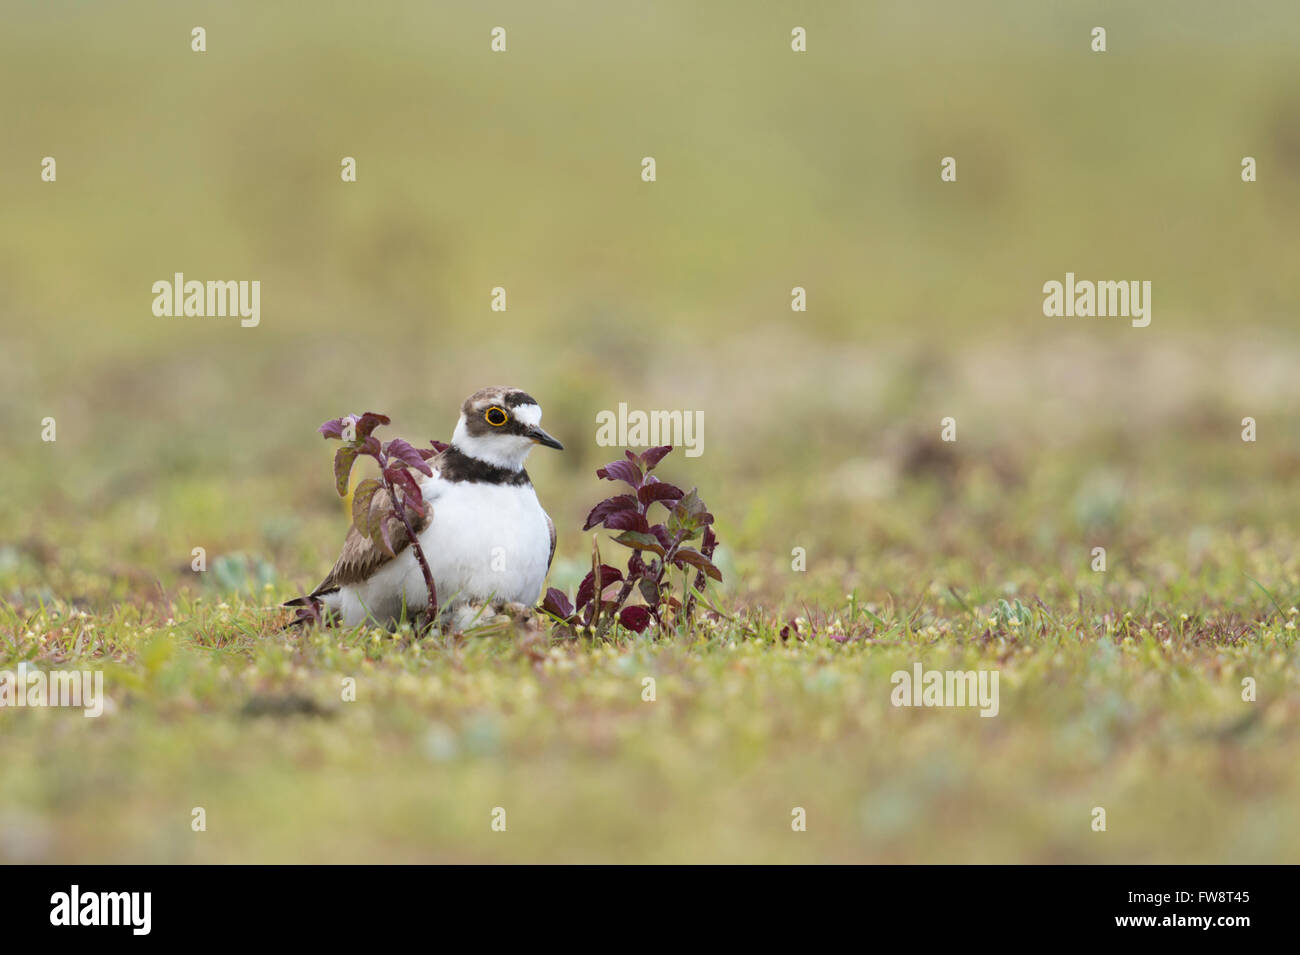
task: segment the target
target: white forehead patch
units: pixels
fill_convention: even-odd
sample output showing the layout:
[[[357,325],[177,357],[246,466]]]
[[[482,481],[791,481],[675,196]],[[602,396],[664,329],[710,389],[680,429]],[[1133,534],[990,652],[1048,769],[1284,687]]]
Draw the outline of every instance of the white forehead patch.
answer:
[[[512,412],[515,419],[525,425],[535,426],[540,424],[542,413],[540,406],[536,404],[524,404],[515,407]]]

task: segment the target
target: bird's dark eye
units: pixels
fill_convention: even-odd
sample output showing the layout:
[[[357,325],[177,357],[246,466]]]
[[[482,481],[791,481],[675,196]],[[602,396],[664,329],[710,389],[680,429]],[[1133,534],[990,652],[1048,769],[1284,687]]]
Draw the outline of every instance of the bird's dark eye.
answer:
[[[508,419],[507,413],[501,408],[497,406],[490,406],[485,413],[485,417],[488,423],[496,428],[505,425]]]

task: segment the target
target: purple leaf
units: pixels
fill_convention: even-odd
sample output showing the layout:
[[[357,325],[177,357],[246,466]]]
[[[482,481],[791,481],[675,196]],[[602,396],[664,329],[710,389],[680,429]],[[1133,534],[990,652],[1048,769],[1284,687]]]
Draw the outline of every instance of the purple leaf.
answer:
[[[374,495],[382,489],[382,485],[375,478],[368,478],[357,485],[353,493],[352,508],[353,524],[360,533],[369,537],[370,521],[370,513]]]
[[[426,460],[436,456],[446,450],[450,445],[435,439],[431,441],[431,447],[427,449],[418,449],[422,457]]]
[[[645,516],[634,510],[622,510],[609,515],[604,522],[604,526],[611,530],[628,530],[642,532],[649,532],[649,526]]]
[[[372,538],[389,556],[395,556],[391,538],[389,523],[382,509],[371,514],[372,528]]]
[[[653,578],[649,577],[642,577],[638,585],[643,598],[649,606],[657,606],[660,598],[659,586]]]
[[[596,505],[589,514],[583,528],[584,532],[602,523],[609,515],[622,511],[635,509],[637,505],[637,499],[631,495],[625,494],[609,498]]]
[[[650,528],[651,532],[665,550],[671,547],[674,541],[663,524],[657,524]],[[662,556],[662,551],[659,555]]]
[[[546,612],[567,621],[572,616],[574,608],[570,603],[565,593],[557,588],[552,587],[547,590],[541,608]]]
[[[432,470],[418,450],[408,442],[400,438],[394,438],[384,446],[384,450],[391,458],[395,458],[408,466],[412,467],[428,476],[432,475]]]
[[[655,501],[678,500],[684,497],[685,493],[679,488],[674,485],[663,482],[655,481],[644,483],[638,492],[638,497],[641,503],[647,506]]]
[[[654,469],[657,465],[667,454],[673,450],[673,446],[659,446],[649,449],[641,454],[641,459],[647,472]]]
[[[717,581],[722,581],[721,572],[710,560],[701,553],[691,548],[682,547],[676,553],[673,563],[680,567],[684,565],[689,565],[703,572]]]
[[[641,470],[634,464],[625,460],[613,461],[604,467],[597,470],[596,475],[601,478],[613,481],[623,481],[635,489],[640,487],[642,479]]]
[[[389,467],[384,470],[383,475],[401,492],[404,505],[415,510],[422,516],[425,512],[425,505],[421,489],[409,471],[401,467]]]
[[[657,537],[650,533],[646,533],[628,529],[613,539],[616,542],[637,550],[648,550],[662,558],[666,548]]]
[[[358,439],[366,439],[376,427],[391,424],[390,418],[382,414],[370,412],[366,412],[356,420],[356,432]]]
[[[593,600],[595,593],[594,571],[588,573],[579,585],[576,596],[576,609],[580,610],[589,602]],[[602,564],[600,568],[601,574],[601,586],[602,590],[610,584],[621,581],[623,577],[622,572],[614,567]]]
[[[634,551],[628,558],[628,578],[640,577],[646,574],[647,570],[647,566],[638,552]]]
[[[650,622],[651,616],[646,607],[637,605],[631,605],[623,608],[619,613],[619,622],[626,628],[639,634],[644,631]]]
[[[326,439],[334,438],[338,440],[342,438],[344,425],[346,421],[351,420],[351,416],[345,416],[340,418],[332,419],[324,423],[318,428],[318,432]]]
[[[349,447],[341,447],[336,453],[334,463],[334,470],[336,482],[336,490],[341,497],[346,496],[350,474],[357,455],[356,451]]]

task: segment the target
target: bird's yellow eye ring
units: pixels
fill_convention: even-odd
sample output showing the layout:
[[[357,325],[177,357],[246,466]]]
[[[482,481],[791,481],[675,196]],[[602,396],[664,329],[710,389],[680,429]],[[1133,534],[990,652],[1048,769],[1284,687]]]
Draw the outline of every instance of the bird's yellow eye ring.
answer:
[[[490,406],[485,413],[485,418],[488,423],[495,427],[500,427],[506,424],[508,417],[507,413],[501,408],[497,406]]]

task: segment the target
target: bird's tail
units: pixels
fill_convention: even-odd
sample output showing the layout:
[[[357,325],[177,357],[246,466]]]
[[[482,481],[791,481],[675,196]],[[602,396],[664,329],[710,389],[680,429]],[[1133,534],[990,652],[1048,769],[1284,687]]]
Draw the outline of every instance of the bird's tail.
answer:
[[[304,595],[285,602],[282,606],[286,608],[297,608],[297,613],[287,626],[287,630],[301,626],[304,627],[315,624],[324,624],[324,613],[322,605],[319,599],[313,595]]]

